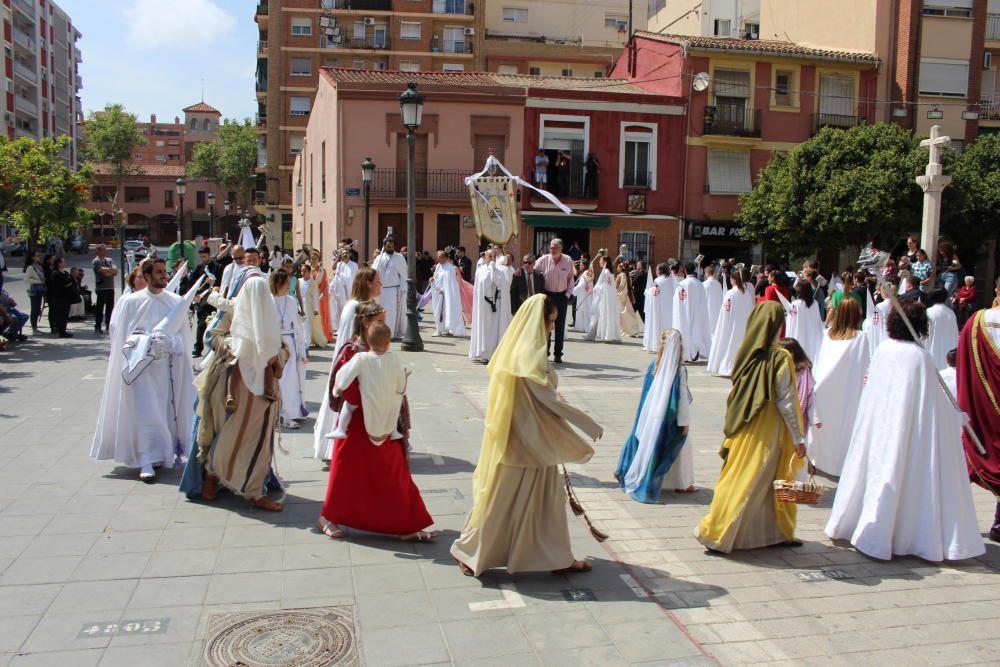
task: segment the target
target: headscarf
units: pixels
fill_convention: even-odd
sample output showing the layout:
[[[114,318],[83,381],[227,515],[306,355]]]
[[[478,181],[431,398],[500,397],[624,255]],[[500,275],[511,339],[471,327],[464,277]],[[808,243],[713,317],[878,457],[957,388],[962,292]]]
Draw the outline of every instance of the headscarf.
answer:
[[[778,375],[785,369],[791,370],[793,362],[790,353],[776,344],[776,339],[785,320],[785,310],[779,302],[767,301],[757,305],[751,313],[747,323],[746,334],[737,352],[732,373],[732,387],[727,402],[727,410],[724,425],[725,437],[733,437],[746,424],[753,420],[768,403],[775,400]]]
[[[545,318],[545,295],[538,294],[525,301],[515,315],[487,367],[489,376],[488,401],[484,432],[479,460],[473,476],[473,493],[474,505],[470,519],[470,526],[478,525],[489,502],[488,494],[507,446],[514,404],[517,380],[522,379],[544,386],[548,384],[548,361],[547,344],[548,336]]]
[[[236,300],[231,329],[232,351],[238,362],[243,381],[251,393],[258,396],[263,395],[265,370],[271,359],[279,353],[282,343],[280,320],[273,297],[270,292],[267,280],[260,278],[250,278],[244,283]]]

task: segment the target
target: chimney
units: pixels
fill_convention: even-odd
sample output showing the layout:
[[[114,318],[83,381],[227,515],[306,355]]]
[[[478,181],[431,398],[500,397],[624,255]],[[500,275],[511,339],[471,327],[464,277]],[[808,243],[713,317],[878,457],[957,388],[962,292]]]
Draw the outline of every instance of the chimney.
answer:
[[[175,125],[179,125],[180,124],[180,120],[178,116],[175,116]]]
[[[155,114],[151,114],[151,124],[156,124],[157,120],[157,118]]]

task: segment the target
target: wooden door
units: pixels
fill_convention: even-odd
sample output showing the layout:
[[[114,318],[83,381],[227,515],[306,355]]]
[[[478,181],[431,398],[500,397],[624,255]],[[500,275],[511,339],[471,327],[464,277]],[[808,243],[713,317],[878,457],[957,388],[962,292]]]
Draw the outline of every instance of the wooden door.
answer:
[[[378,231],[377,244],[380,248],[387,232],[388,227],[392,226],[396,249],[400,250],[403,246],[409,246],[407,238],[407,218],[406,213],[379,213],[378,220]],[[423,245],[423,213],[416,213],[415,219],[417,246],[421,251],[425,249]]]
[[[457,214],[438,214],[437,219],[437,234],[436,232],[437,243],[436,247],[431,250],[443,249],[449,246],[458,246],[460,242],[460,231],[461,227],[460,216]]]

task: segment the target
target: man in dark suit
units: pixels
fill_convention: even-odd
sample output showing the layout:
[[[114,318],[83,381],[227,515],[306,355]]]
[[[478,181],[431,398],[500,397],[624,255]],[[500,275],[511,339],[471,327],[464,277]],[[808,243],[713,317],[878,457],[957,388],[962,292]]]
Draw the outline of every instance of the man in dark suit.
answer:
[[[532,254],[524,255],[522,268],[516,271],[512,279],[510,291],[512,314],[517,312],[523,302],[535,294],[544,293],[545,289],[544,277],[534,270],[535,258]]]
[[[466,250],[464,246],[457,246],[457,256],[455,263],[460,271],[462,276],[466,282],[472,282],[472,268],[473,266],[470,258],[466,254]]]
[[[926,300],[927,296],[924,292],[920,290],[920,279],[916,276],[912,274],[906,277],[906,291],[898,294],[898,301],[903,301],[912,300],[927,305]]]

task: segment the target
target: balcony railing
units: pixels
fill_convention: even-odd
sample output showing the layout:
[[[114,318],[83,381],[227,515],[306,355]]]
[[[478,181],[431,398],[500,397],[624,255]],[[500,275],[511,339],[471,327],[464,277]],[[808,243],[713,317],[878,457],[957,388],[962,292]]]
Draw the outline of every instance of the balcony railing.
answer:
[[[14,6],[20,9],[27,15],[32,18],[36,17],[35,16],[35,7],[34,3],[27,0],[14,0]]]
[[[37,82],[37,76],[34,70],[14,60],[13,68],[15,73],[21,76],[27,80],[33,83]]]
[[[1000,120],[1000,95],[994,94],[982,95],[979,110],[979,120]]]
[[[341,48],[362,49],[385,50],[390,48],[390,38],[386,35],[384,36],[376,36],[361,38],[348,37],[344,39],[340,45],[335,45]]]
[[[473,49],[472,44],[465,42],[463,37],[463,41],[445,41],[443,51],[446,53],[455,53],[459,54],[466,53],[472,53]]]
[[[985,39],[989,41],[1000,41],[1000,14],[987,14],[986,33]]]
[[[468,197],[468,189],[463,180],[469,174],[460,170],[415,170],[415,197],[423,199],[464,199]],[[407,194],[407,169],[377,169],[374,175],[372,186],[372,196],[386,198],[405,198]]]
[[[715,106],[709,106],[705,107],[704,126],[704,135],[719,135],[761,138],[760,110],[737,105],[720,104]]]
[[[812,114],[813,126],[812,134],[816,134],[822,127],[830,127],[844,129],[849,129],[856,126],[864,125],[867,121],[864,117],[849,115],[822,113]]]
[[[473,3],[462,0],[433,0],[432,7],[433,13],[442,14],[461,14],[472,13]]]
[[[257,51],[259,56],[267,56],[268,50],[268,40],[258,40],[258,47]]]
[[[14,103],[15,109],[31,114],[33,116],[37,117],[38,111],[37,104],[17,94],[14,98]]]
[[[260,16],[262,15],[265,16],[268,14],[268,2],[265,0],[258,3],[256,7],[255,15]]]
[[[21,45],[30,51],[34,51],[34,39],[25,32],[15,27],[13,30],[13,34],[14,42]]]

